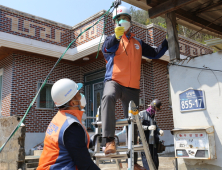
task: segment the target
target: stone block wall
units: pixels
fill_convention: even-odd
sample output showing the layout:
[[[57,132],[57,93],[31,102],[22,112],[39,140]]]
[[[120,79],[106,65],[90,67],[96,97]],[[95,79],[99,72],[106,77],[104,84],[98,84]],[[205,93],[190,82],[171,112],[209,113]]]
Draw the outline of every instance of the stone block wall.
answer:
[[[0,170],[12,170],[23,169],[23,168],[25,164],[25,151],[24,147],[25,139],[25,126],[21,127],[19,127],[19,129],[17,131],[8,142],[0,153]],[[9,116],[11,117],[6,117],[0,118],[0,146],[2,146],[20,121],[20,117],[16,116]]]

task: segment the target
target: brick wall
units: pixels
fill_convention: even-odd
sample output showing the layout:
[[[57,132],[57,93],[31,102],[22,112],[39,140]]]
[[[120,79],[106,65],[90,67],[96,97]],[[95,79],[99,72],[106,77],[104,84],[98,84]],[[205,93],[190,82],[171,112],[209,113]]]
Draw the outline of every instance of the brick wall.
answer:
[[[72,47],[73,48],[83,44],[92,40],[102,35],[103,29],[104,21],[103,18],[100,22],[89,30],[82,34],[83,35],[79,37]],[[73,36],[73,40],[75,38],[82,32],[87,28],[91,26],[96,22],[97,22],[99,18],[100,17],[96,18],[83,25],[79,26],[81,27],[75,28],[72,32]]]
[[[145,104],[144,106],[140,106],[140,111],[146,109],[148,104],[155,98],[155,94],[153,90],[154,83],[153,82],[153,62],[147,62],[143,64],[142,63],[141,72],[140,89],[141,90],[140,94],[140,98],[144,99]]]
[[[133,33],[136,35],[134,36],[144,41],[145,43],[146,41],[147,30],[144,26],[140,25],[135,25],[137,24],[133,25],[131,29],[132,33]]]
[[[13,56],[14,60],[14,64],[12,88],[11,107],[11,115],[18,115],[23,116],[27,109],[30,103],[36,95],[38,81],[44,80],[47,75],[53,66],[54,66],[55,62],[48,60],[27,56],[15,54]],[[27,116],[25,121],[27,128],[27,132],[45,132],[46,129],[53,116],[57,113],[57,109],[51,110],[45,110],[37,109],[37,101],[34,105]],[[48,81],[54,82],[62,78],[69,78],[77,82],[81,81],[80,80],[80,67],[63,63],[59,63],[52,73]]]
[[[5,116],[10,116],[10,112],[11,108],[10,107],[11,101],[11,97],[12,79],[13,61],[13,57],[11,56],[8,57],[2,60],[0,60],[0,68],[3,68],[3,76],[2,83],[3,81],[2,90],[2,104],[1,113],[0,115]]]
[[[3,32],[31,39],[57,45],[60,46],[67,47],[71,41],[75,39],[78,35],[80,33],[90,26],[92,26],[99,18],[103,13],[97,15],[93,18],[83,24],[78,24],[79,26],[73,28],[62,24],[47,20],[43,18],[40,18],[14,10],[6,8],[0,7],[0,31]],[[141,39],[145,42],[152,46],[158,46],[162,41],[165,37],[166,33],[165,29],[159,26],[156,26],[152,24],[147,26],[142,25],[136,22],[132,21],[132,30],[136,35],[136,37]],[[180,47],[181,54],[188,56],[194,56],[212,53],[212,50],[201,44],[187,38],[179,36]],[[92,40],[102,35],[104,23],[104,17],[99,23],[89,30],[82,35],[71,47],[72,48],[76,47]],[[105,30],[105,35],[110,35],[114,33],[114,25],[112,21],[112,17],[108,17]]]
[[[14,54],[5,59],[5,61],[10,61],[9,63],[12,73],[12,60],[14,60],[13,65],[13,76],[11,102],[11,115],[18,115],[23,116],[27,109],[30,103],[34,97],[37,91],[37,84],[39,80],[44,80],[50,69],[53,67],[54,63],[53,61],[46,60],[38,58]],[[140,98],[145,98],[145,108],[155,98],[161,96],[160,100],[161,99],[165,105],[164,108],[169,108],[168,90],[167,83],[167,75],[166,65],[158,64],[154,62],[148,62],[143,64],[141,70],[141,81],[140,87],[141,89]],[[48,81],[54,82],[59,79],[66,77],[72,79],[77,82],[81,82],[84,83],[84,74],[100,70],[105,67],[105,63],[104,59],[102,59],[85,66],[81,68],[76,66],[60,63],[53,72]],[[26,119],[27,132],[44,132],[48,125],[50,121],[57,111],[57,109],[51,110],[44,110],[36,109],[37,103],[35,104],[27,116]],[[124,117],[122,107],[121,101],[118,99],[116,107],[116,118],[119,119]],[[167,128],[172,127],[173,123],[168,121],[162,122],[161,120],[160,127],[163,128]],[[3,80],[6,84],[6,79],[10,80],[11,76],[6,75],[6,71],[5,71]],[[157,80],[155,74],[158,74],[161,73],[161,75]],[[165,86],[163,91],[163,87],[159,86],[158,83],[166,85]],[[144,110],[144,106],[140,106],[140,110]],[[172,117],[171,111],[168,111],[168,114]],[[8,109],[7,114],[9,115],[10,111]],[[6,111],[3,111],[4,115],[6,115]],[[3,106],[4,110],[8,107]],[[7,89],[4,88],[4,94]],[[4,69],[7,70],[6,64]],[[11,100],[8,100],[9,105]],[[160,116],[162,113],[160,111]],[[4,106],[4,100],[3,103]]]
[[[69,29],[59,26],[55,24],[51,24],[48,22],[43,21],[31,18],[26,16],[18,13],[13,13],[9,11],[3,10],[0,9],[0,31],[11,34],[36,40],[60,46],[67,47],[68,45],[71,41],[71,26],[70,29]]]
[[[16,54],[14,54],[0,61],[0,67],[4,68],[3,81],[3,90],[2,115],[6,116],[13,115],[23,115],[37,92],[37,83],[45,78],[55,63],[56,62],[48,60]],[[0,31],[11,34],[65,47],[81,32],[98,20],[100,14],[84,23],[72,28],[55,22],[44,19],[40,19],[36,17],[16,11],[1,8],[0,9]],[[141,89],[140,98],[145,99],[145,106],[139,107],[142,111],[153,99],[158,98],[163,101],[164,109],[159,114],[157,118],[160,127],[164,129],[171,129],[173,125],[172,113],[169,107],[167,68],[165,63],[155,62],[146,62],[142,64],[141,71]],[[89,64],[82,67],[61,63],[56,67],[48,81],[53,83],[57,80],[65,77],[70,78],[77,82],[84,82],[84,75],[95,71],[105,67],[105,61],[102,59]],[[49,122],[58,110],[44,110],[36,109],[36,102],[26,119],[27,132],[44,132]],[[154,25],[144,26],[133,21],[132,32],[136,34],[136,37],[141,39],[145,42],[152,46],[158,46],[163,40],[166,34],[165,29]],[[181,54],[188,56],[202,55],[204,54],[213,53],[210,49],[201,44],[180,36],[179,40],[181,49]],[[83,44],[101,36],[103,30],[104,20],[103,18],[96,26],[82,35],[71,48],[73,48]],[[114,29],[112,21],[112,17],[108,17],[104,35],[110,35],[114,33]],[[123,118],[123,112],[121,103],[118,99],[116,107],[116,118]]]
[[[154,90],[155,98],[156,98],[162,101],[162,106],[163,106],[162,110],[157,113],[157,122],[161,129],[165,130],[169,130],[173,129],[173,116],[169,101],[169,96],[168,79],[167,75],[168,73],[167,66],[166,64],[162,64],[155,62],[153,62],[153,76]]]

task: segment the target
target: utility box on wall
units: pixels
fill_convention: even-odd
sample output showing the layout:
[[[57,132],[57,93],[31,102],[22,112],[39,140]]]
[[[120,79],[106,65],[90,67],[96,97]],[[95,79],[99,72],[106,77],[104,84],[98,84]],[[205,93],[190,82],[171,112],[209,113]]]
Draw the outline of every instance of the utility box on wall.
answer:
[[[216,150],[214,134],[214,127],[212,126],[209,126],[205,127],[197,127],[181,128],[173,129],[172,132],[174,136],[175,156],[176,158],[191,159],[216,159]]]

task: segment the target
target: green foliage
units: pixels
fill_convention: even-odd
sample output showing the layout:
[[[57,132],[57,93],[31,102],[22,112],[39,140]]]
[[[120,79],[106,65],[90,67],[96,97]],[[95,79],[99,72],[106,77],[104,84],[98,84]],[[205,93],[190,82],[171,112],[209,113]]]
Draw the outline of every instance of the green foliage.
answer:
[[[164,28],[166,28],[166,22],[164,18],[160,17],[158,17],[154,19],[150,19],[148,15],[148,12],[144,10],[136,9],[135,7],[131,6],[130,11],[131,17],[132,15],[132,20],[144,25],[148,25],[152,23],[153,23],[160,26]],[[205,40],[213,39],[216,37],[203,33],[199,33],[201,32],[196,33],[196,31],[188,28],[184,26],[180,25],[179,26],[178,34],[182,35],[188,38],[190,38],[201,43],[205,44]],[[196,34],[193,36],[191,35]]]
[[[164,28],[166,28],[166,23],[162,23],[158,22],[158,25]]]

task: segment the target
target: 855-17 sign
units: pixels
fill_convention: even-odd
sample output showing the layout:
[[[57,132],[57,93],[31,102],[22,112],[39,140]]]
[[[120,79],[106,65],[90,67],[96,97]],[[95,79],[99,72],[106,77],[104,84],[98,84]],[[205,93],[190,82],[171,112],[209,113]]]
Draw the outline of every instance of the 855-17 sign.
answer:
[[[180,99],[180,108],[181,112],[186,111],[198,110],[202,110],[205,109],[205,102],[204,91],[200,90],[189,89],[184,92],[183,92],[179,95]]]

